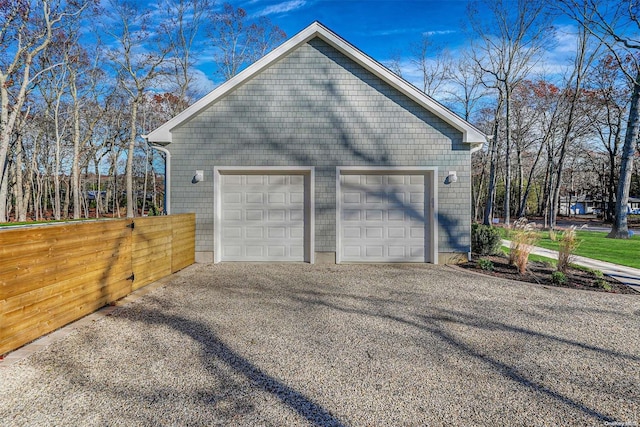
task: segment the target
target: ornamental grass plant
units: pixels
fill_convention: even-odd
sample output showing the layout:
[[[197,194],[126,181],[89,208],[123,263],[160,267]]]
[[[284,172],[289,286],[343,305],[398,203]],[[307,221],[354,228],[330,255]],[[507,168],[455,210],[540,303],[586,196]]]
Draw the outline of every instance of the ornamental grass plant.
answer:
[[[520,274],[525,274],[529,256],[535,244],[539,239],[539,235],[534,226],[536,224],[530,222],[525,218],[521,218],[513,223],[512,229],[510,234],[511,242],[509,254],[509,263],[516,266]]]
[[[577,238],[576,233],[576,227],[573,226],[563,232],[562,232],[558,240],[559,245],[558,248],[558,257],[557,270],[565,273],[570,264],[573,260],[575,251],[578,247],[580,242]]]

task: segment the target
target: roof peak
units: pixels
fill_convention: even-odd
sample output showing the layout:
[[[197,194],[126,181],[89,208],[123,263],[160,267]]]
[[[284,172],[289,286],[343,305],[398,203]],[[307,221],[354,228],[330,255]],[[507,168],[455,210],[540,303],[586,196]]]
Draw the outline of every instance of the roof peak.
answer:
[[[316,20],[263,57],[203,97],[179,114],[144,137],[150,142],[166,145],[172,142],[172,130],[184,123],[210,105],[267,68],[272,64],[315,37],[319,37],[324,41],[356,63],[381,79],[420,105],[463,133],[463,142],[478,148],[486,141],[486,135],[469,123],[415,87],[351,44],[317,20]]]

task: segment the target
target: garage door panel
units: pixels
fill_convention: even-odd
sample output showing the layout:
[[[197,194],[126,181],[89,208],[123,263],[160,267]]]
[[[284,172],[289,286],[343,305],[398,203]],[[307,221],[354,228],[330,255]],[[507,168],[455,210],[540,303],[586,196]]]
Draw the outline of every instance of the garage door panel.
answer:
[[[424,227],[411,227],[410,232],[410,237],[413,238],[418,238],[423,239],[425,235],[424,231]]]
[[[369,239],[382,239],[384,234],[384,229],[381,227],[367,227],[365,233],[365,237]]]
[[[302,175],[291,175],[290,177],[289,175],[290,184],[296,186],[303,186],[304,184],[304,176]]]
[[[298,239],[303,239],[304,237],[304,228],[302,227],[295,227],[289,229],[290,235],[290,237]]]
[[[267,178],[269,186],[270,185],[285,185],[287,178],[287,177],[280,175],[269,175]]]
[[[260,205],[264,203],[264,195],[261,193],[246,193],[246,203],[249,204],[260,204]]]
[[[222,234],[223,238],[232,239],[237,239],[242,237],[242,228],[238,227],[224,227],[223,230]]]
[[[240,221],[242,218],[242,211],[237,209],[233,210],[223,210],[223,220],[228,221]]]
[[[273,209],[269,209],[267,212],[269,221],[284,221],[286,217],[286,211],[282,209],[276,209],[278,210]]]
[[[263,221],[264,217],[263,212],[262,210],[246,210],[245,212],[247,221]]]
[[[264,185],[264,181],[265,177],[261,175],[247,175],[245,179],[247,185],[257,185],[261,186]]]
[[[343,247],[343,253],[344,257],[348,259],[359,258],[361,257],[361,246],[350,246],[346,245],[344,246]]]
[[[290,203],[293,204],[303,204],[304,202],[304,193],[300,192],[301,193],[290,193],[289,198],[290,196]]]
[[[289,211],[291,221],[302,221],[304,218],[304,211],[302,210],[295,210],[295,209]]]
[[[286,230],[284,227],[269,227],[268,230],[268,236],[270,239],[273,238],[283,238],[287,235]]]
[[[290,256],[295,258],[296,257],[304,257],[304,247],[302,246],[294,246],[290,247]]]
[[[365,254],[367,258],[382,258],[384,253],[384,247],[381,245],[366,245],[365,248]]]
[[[245,237],[248,239],[263,239],[264,237],[264,229],[261,227],[245,227]],[[242,227],[237,227],[240,228]]]
[[[406,247],[404,246],[388,246],[388,253],[389,257],[402,259],[406,258]]]
[[[383,183],[383,179],[384,179],[382,175],[364,175],[364,184],[369,185],[382,185]],[[363,183],[362,179],[358,182]]]
[[[239,193],[229,193],[224,195],[224,197],[223,202],[228,205],[229,204],[240,204],[242,200],[241,197],[243,196]]]
[[[406,180],[407,177],[402,175],[392,175],[388,176],[388,184],[391,185],[400,185],[404,186],[407,183]]]
[[[341,260],[361,262],[382,262],[386,261],[425,262],[426,223],[425,216],[425,182],[424,175],[399,174],[355,175],[345,174],[340,176],[340,186],[341,210],[340,214]]]
[[[418,246],[416,247],[411,247],[410,250],[411,251],[410,254],[411,257],[419,257],[424,258],[425,254],[425,248],[422,246]]]
[[[360,210],[345,209],[343,212],[343,216],[342,220],[347,222],[350,221],[355,221],[359,222],[361,220],[362,214]]]
[[[223,185],[227,186],[228,185],[242,185],[242,177],[238,175],[222,175],[221,177],[221,181]]]
[[[345,192],[343,196],[343,202],[346,204],[360,204],[361,202],[361,194],[359,193],[349,192]]]
[[[425,199],[424,198],[424,193],[416,192],[411,192],[409,195],[409,199],[411,204],[423,204]]]
[[[222,250],[223,252],[223,256],[228,257],[237,257],[242,255],[242,247],[238,245],[225,245]]]
[[[305,175],[265,174],[231,175],[221,174],[220,200],[222,204],[221,227],[222,232],[220,241],[221,261],[305,261]]]
[[[406,231],[404,227],[389,227],[387,230],[389,239],[390,238],[405,238],[406,236]]]

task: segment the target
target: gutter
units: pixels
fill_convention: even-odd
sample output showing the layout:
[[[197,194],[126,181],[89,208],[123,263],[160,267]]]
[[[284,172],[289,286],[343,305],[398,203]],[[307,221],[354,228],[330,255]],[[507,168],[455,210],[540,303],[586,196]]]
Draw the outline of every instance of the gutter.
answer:
[[[155,145],[147,141],[151,148],[160,151],[165,154],[165,173],[164,182],[165,188],[164,207],[164,211],[167,216],[171,214],[170,210],[171,192],[170,188],[171,180],[171,153],[165,148],[161,146]],[[146,134],[142,137],[146,139]]]

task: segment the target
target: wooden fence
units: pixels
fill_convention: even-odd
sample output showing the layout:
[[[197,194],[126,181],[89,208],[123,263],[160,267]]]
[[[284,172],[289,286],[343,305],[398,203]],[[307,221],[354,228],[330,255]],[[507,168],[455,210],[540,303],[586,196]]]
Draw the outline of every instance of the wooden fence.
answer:
[[[12,350],[59,328],[129,294],[130,292],[194,263],[195,249],[195,214],[182,214],[169,216],[46,225],[0,230],[0,355]]]

